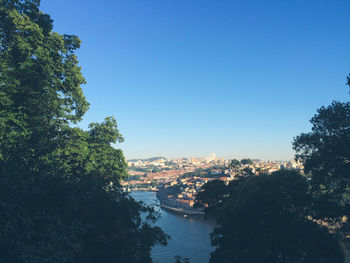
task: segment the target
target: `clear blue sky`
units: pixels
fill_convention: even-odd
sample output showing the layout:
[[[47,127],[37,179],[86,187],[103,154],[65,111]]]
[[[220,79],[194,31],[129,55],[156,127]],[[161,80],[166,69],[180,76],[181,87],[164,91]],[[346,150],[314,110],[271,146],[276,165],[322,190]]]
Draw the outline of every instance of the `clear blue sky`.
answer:
[[[347,75],[350,71],[350,2],[334,0],[283,1],[185,0],[99,0],[42,0],[42,9],[54,19],[54,30],[60,33],[79,35],[83,45],[77,53],[87,84],[82,88],[91,106],[80,126],[86,129],[89,122],[103,121],[104,117],[112,115],[117,119],[120,130],[126,139],[124,143],[118,145],[129,159],[155,156],[176,157],[205,156],[214,151],[218,157],[231,158],[291,159],[294,155],[291,144],[293,137],[310,129],[309,120],[320,106],[330,104],[332,100],[349,100],[349,89],[345,84]]]

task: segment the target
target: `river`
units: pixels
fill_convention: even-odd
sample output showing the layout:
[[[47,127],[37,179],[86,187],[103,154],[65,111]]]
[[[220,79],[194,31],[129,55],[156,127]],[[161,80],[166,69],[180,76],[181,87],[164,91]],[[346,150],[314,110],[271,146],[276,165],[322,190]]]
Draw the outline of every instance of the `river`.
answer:
[[[161,208],[155,192],[148,192],[136,191],[131,193],[131,196],[138,201],[142,201],[148,205],[152,205],[161,214],[161,218],[157,221],[156,225],[162,228],[164,232],[171,236],[167,247],[161,246],[157,246],[152,249],[152,254],[153,262],[158,263],[170,263],[175,261],[173,256],[178,255],[189,258],[191,263],[202,263],[209,262],[210,252],[214,250],[211,245],[209,236],[214,227],[214,223],[195,217],[187,217],[167,211]]]

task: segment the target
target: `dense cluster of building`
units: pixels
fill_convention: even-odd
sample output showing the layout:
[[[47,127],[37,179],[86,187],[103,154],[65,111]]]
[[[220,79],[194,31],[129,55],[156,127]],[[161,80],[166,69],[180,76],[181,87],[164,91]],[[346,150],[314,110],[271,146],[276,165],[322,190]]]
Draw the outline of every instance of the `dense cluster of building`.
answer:
[[[132,190],[162,191],[162,198],[165,198],[164,193],[166,193],[167,203],[172,206],[177,207],[183,206],[185,208],[193,207],[196,194],[198,193],[203,185],[209,181],[218,179],[227,182],[234,180],[237,176],[249,173],[256,175],[270,173],[282,169],[297,169],[303,172],[303,165],[294,160],[288,161],[267,161],[244,159],[249,161],[228,160],[216,158],[215,153],[206,158],[196,158],[166,159],[161,157],[142,160],[132,160],[128,161],[129,171],[129,176],[122,184],[125,189]],[[169,191],[165,190],[169,187]]]

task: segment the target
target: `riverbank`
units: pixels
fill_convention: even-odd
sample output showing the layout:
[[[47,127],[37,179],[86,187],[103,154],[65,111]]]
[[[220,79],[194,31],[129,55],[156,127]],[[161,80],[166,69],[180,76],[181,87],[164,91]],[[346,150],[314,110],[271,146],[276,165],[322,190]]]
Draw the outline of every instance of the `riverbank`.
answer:
[[[167,192],[165,188],[161,188],[157,191],[156,196],[160,203],[161,207],[169,211],[184,215],[201,216],[203,217],[205,214],[203,210],[198,208],[194,208],[194,207],[188,204],[180,202],[174,198],[169,197],[169,193]]]
[[[131,188],[130,192],[131,191],[136,191],[151,192],[156,192],[159,190],[156,188]]]
[[[157,193],[156,196],[160,203],[160,206],[164,209],[171,212],[177,213],[183,215],[199,216],[203,216],[205,215],[204,211],[190,207],[191,208],[183,207],[179,207],[179,204],[176,204],[176,206],[173,206],[169,205],[171,202],[170,200],[166,200],[165,197],[160,194]],[[133,189],[129,192],[158,192],[158,189],[139,188],[137,189]],[[173,205],[175,201],[172,200]]]
[[[203,216],[205,215],[205,212],[199,209],[194,208],[190,207],[189,208],[185,207],[179,207],[179,204],[176,205],[178,206],[171,206],[167,204],[171,202],[172,201],[166,199],[165,200],[161,193],[160,195],[158,192],[158,189],[150,189],[145,188],[141,188],[137,189],[133,189],[129,192],[156,192],[156,198],[158,199],[160,206],[161,207],[166,210],[172,212],[173,212],[184,215]]]
[[[188,210],[181,208],[177,208],[171,207],[164,205],[161,204],[161,207],[169,211],[185,215],[199,216],[203,216],[206,214],[202,211],[198,211]]]

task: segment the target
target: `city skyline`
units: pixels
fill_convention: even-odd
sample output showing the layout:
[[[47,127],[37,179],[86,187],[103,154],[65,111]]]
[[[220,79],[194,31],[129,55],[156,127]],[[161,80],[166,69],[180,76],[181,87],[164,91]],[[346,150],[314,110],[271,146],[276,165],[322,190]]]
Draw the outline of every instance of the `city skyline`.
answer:
[[[195,156],[190,156],[188,155],[184,156],[170,157],[162,155],[156,156],[147,156],[139,158],[125,158],[128,162],[132,160],[144,160],[158,158],[160,159],[163,158],[166,160],[174,160],[185,159],[189,160],[194,159],[201,160],[205,160],[209,158],[211,154],[215,154],[215,158],[212,160],[231,160],[236,159],[238,160],[247,159],[263,161],[288,161],[295,160],[294,156],[290,159],[266,159],[256,158],[248,156],[238,157],[237,156],[223,157],[219,154],[218,156],[216,153],[211,153],[207,155]]]
[[[126,141],[115,146],[122,149],[127,159],[164,155],[168,157],[199,156],[214,152],[225,158],[242,158],[247,157],[276,160],[287,160],[293,158],[292,141],[295,136],[310,130],[309,121],[320,106],[329,104],[334,100],[345,101],[349,99],[349,91],[345,84],[350,67],[350,55],[348,48],[350,37],[346,32],[350,26],[347,11],[350,7],[350,3],[343,1],[258,1],[254,2],[212,1],[110,1],[104,0],[99,2],[79,0],[69,3],[69,8],[61,1],[55,0],[41,2],[43,11],[49,13],[54,21],[54,30],[61,33],[77,35],[83,42],[77,56],[88,84],[82,87],[91,107],[79,125],[86,130],[90,122],[101,122],[105,116],[114,116]]]

